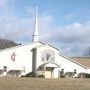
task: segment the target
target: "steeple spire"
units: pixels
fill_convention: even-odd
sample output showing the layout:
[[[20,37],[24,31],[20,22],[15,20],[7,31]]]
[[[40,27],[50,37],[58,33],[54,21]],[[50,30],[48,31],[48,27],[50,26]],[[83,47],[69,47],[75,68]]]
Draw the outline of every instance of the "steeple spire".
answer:
[[[33,36],[33,42],[38,42],[39,41],[39,37],[38,28],[38,7],[36,7],[36,11],[35,22],[35,28]]]

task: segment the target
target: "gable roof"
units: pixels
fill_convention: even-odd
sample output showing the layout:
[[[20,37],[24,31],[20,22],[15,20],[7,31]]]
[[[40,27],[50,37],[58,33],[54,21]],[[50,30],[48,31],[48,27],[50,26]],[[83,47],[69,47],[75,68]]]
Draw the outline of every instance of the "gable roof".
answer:
[[[88,68],[90,68],[90,58],[80,57],[72,57],[70,58],[60,53],[59,55],[77,64],[87,69]],[[33,42],[31,43],[30,43],[23,45],[16,46],[4,49],[0,50],[0,52],[8,50],[14,49],[25,46],[30,45],[37,43],[41,43],[43,45],[47,45],[59,51],[60,50],[55,47],[49,44],[46,44],[42,42]],[[42,47],[43,47],[43,46],[42,45]]]
[[[23,45],[14,46],[9,48],[7,48],[0,50],[0,52],[8,50],[15,49],[21,47],[28,46],[26,45],[31,45],[37,43],[41,43],[43,45],[45,44],[42,42],[33,42]]]
[[[51,67],[60,67],[57,63],[53,62],[46,62],[42,64],[38,67],[42,66],[46,66],[52,64],[50,65],[54,65]]]
[[[45,42],[42,46],[38,46],[35,48],[41,48],[47,46],[48,46],[58,51],[59,51],[59,49],[49,44],[45,44]]]
[[[86,69],[89,68],[90,68],[90,67],[88,67],[79,62],[76,61],[72,58],[66,56],[60,53],[59,55],[63,57],[72,62],[77,64],[82,67]]]
[[[72,57],[72,59],[79,63],[80,63],[85,66],[90,68],[90,58],[82,57]]]

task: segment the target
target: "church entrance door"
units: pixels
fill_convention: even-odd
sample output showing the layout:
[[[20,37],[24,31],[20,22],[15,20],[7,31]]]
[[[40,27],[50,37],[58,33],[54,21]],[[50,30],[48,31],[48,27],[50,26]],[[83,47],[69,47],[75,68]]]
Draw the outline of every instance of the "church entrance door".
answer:
[[[49,67],[46,67],[45,76],[45,78],[52,78],[53,74],[52,76],[53,68]]]

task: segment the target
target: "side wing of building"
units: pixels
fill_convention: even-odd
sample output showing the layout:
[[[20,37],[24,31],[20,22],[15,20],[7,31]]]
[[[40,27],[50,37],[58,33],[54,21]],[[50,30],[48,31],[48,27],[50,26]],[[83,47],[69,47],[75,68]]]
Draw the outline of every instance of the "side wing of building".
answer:
[[[33,43],[31,44],[18,46],[11,48],[10,48],[3,50],[0,51],[0,69],[1,73],[0,74],[2,74],[3,76],[4,72],[11,73],[11,74],[16,73],[13,71],[20,71],[21,74],[19,75],[24,75],[32,71],[32,49],[43,44],[40,43]]]
[[[86,71],[86,69],[87,67],[75,61],[74,60],[67,57],[63,55],[60,54],[57,56],[58,60],[56,62],[60,65],[61,69],[60,67],[60,72],[63,68],[64,70],[64,72],[72,72],[76,71],[77,75],[79,73],[85,73]]]
[[[87,71],[87,67],[69,58],[61,54],[60,54],[59,50],[49,45],[42,45],[44,46],[37,47],[37,54],[36,58],[37,56],[36,63],[36,71],[39,71],[44,74],[44,75],[46,78],[45,74],[48,70],[49,73],[51,72],[51,76],[50,74],[47,76],[53,77],[53,78],[57,78],[60,77],[60,72],[63,71],[65,73],[69,72],[73,72],[77,74],[82,73],[86,73]]]

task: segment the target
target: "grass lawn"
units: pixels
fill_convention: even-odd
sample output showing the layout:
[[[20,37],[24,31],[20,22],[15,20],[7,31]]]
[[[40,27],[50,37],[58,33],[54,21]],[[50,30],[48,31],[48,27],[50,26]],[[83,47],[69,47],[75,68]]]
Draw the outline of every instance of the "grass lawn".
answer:
[[[4,77],[6,78],[3,77],[1,78],[0,79],[0,90],[90,90],[90,79],[50,79],[36,78],[10,78]]]

